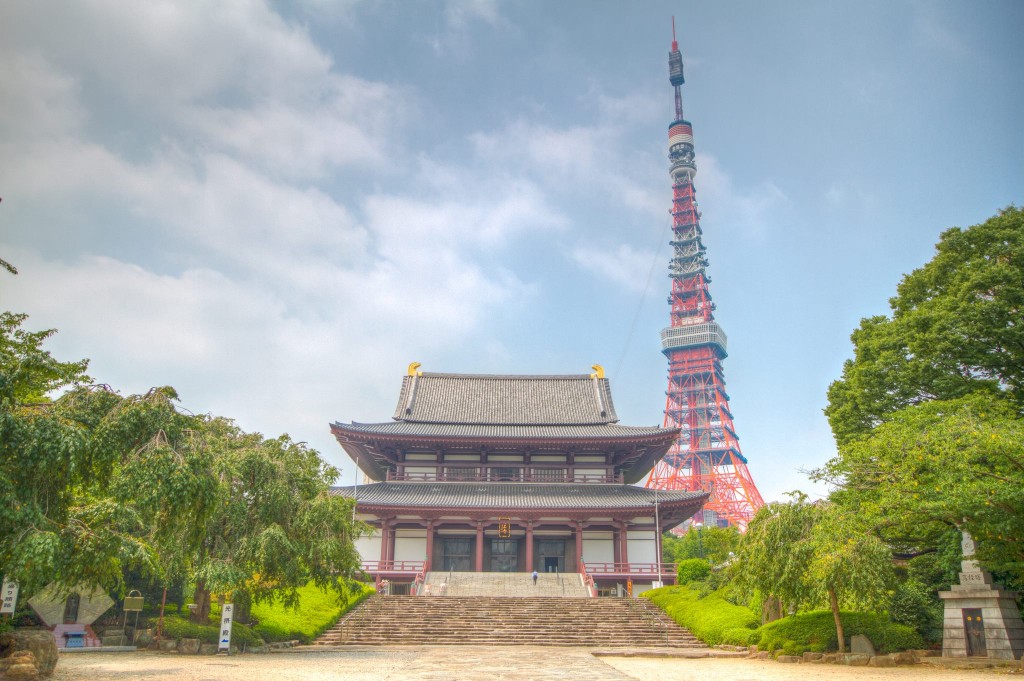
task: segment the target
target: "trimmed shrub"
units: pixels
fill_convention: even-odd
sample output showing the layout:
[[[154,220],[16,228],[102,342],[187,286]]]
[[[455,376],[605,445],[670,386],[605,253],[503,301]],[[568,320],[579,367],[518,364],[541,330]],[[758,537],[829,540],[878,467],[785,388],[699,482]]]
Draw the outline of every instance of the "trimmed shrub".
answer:
[[[719,590],[702,597],[699,583],[666,587],[645,592],[641,595],[663,609],[674,621],[690,630],[694,635],[708,645],[728,644],[733,645],[749,645],[759,623],[759,617],[748,608],[731,603],[728,599],[729,593],[728,587]]]
[[[678,584],[683,585],[696,581],[703,581],[707,579],[710,574],[710,564],[705,559],[697,558],[683,560],[679,562],[677,568]]]
[[[219,639],[219,624],[198,624],[190,622],[186,617],[168,613],[164,619],[164,637],[176,639],[191,638],[198,639],[205,643],[217,643]],[[250,627],[237,623],[232,623],[231,644],[241,647],[247,647],[262,646],[264,642]]]
[[[912,627],[922,635],[929,642],[941,642],[943,632],[942,627],[943,612],[941,603],[926,586],[913,579],[908,579],[898,585],[893,595],[889,608],[890,619],[894,622]]]
[[[779,650],[788,655],[800,655],[804,652],[825,652],[838,650],[838,644],[833,616],[829,609],[794,615],[766,624],[760,628],[757,644],[762,650],[775,651]],[[845,637],[862,634],[868,637],[880,654],[924,647],[924,642],[919,634],[911,627],[890,622],[886,616],[872,613],[857,613],[841,612]]]

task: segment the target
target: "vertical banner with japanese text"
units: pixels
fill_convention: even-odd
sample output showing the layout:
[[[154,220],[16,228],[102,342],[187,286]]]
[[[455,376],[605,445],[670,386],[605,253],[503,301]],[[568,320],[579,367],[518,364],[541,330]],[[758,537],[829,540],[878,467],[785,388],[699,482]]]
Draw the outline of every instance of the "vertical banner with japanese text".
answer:
[[[219,641],[218,648],[218,652],[230,650],[230,645],[231,631],[233,616],[233,604],[229,603],[225,603],[222,607],[222,614]]]
[[[8,580],[5,575],[2,586],[2,592],[0,592],[0,614],[13,614],[15,610],[19,588],[16,582]]]

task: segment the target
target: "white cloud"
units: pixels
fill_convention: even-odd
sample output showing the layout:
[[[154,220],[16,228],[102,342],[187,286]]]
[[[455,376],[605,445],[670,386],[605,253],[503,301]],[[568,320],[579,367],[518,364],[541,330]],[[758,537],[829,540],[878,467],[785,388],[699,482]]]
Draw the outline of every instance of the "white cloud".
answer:
[[[697,154],[696,161],[698,172],[695,182],[698,201],[703,212],[704,208],[715,216],[714,221],[719,228],[737,231],[747,236],[762,237],[776,217],[776,212],[790,204],[790,198],[773,182],[766,180],[750,188],[737,187],[729,173],[722,168],[715,157],[707,154]]]
[[[620,244],[616,247],[603,249],[586,244],[580,244],[571,251],[571,258],[585,269],[604,277],[627,290],[641,291],[645,289],[651,278],[652,267],[656,267],[659,261],[655,260],[657,254],[647,251],[637,251],[627,244]]]
[[[452,29],[465,29],[472,21],[482,21],[492,26],[498,25],[501,19],[498,0],[448,0],[445,10],[446,21]]]

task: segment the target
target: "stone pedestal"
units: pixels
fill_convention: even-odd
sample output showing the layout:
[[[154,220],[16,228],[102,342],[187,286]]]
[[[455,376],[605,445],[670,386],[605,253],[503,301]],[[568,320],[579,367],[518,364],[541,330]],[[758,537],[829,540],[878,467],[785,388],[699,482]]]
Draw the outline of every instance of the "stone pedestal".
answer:
[[[1020,659],[1024,653],[1024,623],[1015,601],[1017,594],[994,585],[990,574],[980,568],[974,557],[974,542],[965,532],[963,542],[964,558],[960,575],[960,584],[952,585],[950,591],[938,592],[944,604],[943,657],[983,656],[998,659]]]

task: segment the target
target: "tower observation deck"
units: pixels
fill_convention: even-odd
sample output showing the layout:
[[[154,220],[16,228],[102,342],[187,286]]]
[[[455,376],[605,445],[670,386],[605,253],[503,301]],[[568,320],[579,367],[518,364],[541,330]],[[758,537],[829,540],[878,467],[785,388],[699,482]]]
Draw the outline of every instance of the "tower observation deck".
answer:
[[[669,59],[669,74],[675,97],[675,118],[669,126],[669,156],[673,195],[672,208],[673,254],[669,264],[670,292],[670,324],[661,331],[662,350],[669,362],[668,383],[664,427],[681,428],[680,435],[647,479],[646,487],[656,489],[712,492],[710,499],[697,519],[714,526],[734,525],[743,529],[764,502],[750,474],[737,437],[726,391],[722,363],[726,356],[727,335],[714,318],[715,307],[709,291],[708,266],[693,181],[696,173],[692,126],[683,116],[681,86],[684,82],[682,57],[678,47],[673,19],[673,39]]]

